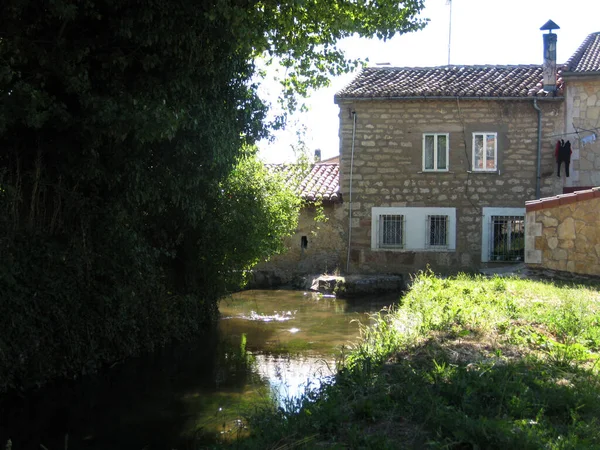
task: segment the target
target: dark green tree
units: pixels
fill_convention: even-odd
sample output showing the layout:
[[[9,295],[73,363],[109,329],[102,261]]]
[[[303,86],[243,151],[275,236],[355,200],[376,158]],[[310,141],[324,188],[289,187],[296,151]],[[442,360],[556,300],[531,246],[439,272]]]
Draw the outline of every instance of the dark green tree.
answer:
[[[275,57],[289,68],[285,92],[293,107],[295,94],[326,84],[328,75],[344,72],[356,66],[334,47],[337,40],[354,33],[385,38],[421,28],[425,23],[415,18],[424,5],[421,0],[338,1],[306,0],[279,2],[236,0],[195,1],[185,0],[4,0],[0,6],[0,390],[96,368],[99,363],[116,360],[177,338],[189,338],[215,316],[217,299],[241,281],[237,274],[278,248],[276,244],[293,226],[293,209],[271,196],[273,179],[263,177],[246,149],[268,134],[267,109],[257,94],[256,57]]]

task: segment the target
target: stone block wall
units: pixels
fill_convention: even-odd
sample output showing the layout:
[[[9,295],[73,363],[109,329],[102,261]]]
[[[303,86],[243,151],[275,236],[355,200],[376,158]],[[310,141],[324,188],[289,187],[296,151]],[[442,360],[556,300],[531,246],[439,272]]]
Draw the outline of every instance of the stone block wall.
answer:
[[[526,243],[525,262],[531,267],[537,269],[549,269],[575,273],[579,274],[600,276],[600,187],[526,203]]]
[[[566,186],[600,186],[600,131],[596,130],[600,125],[600,76],[590,77],[577,77],[571,76],[566,79],[566,131],[565,140],[570,140],[573,149],[572,160],[572,175],[566,181]],[[595,141],[583,144],[581,139],[591,135],[592,133],[584,130],[593,130],[599,137]]]
[[[265,272],[283,284],[290,282],[295,275],[304,274],[332,273],[341,269],[346,254],[344,253],[346,246],[342,227],[343,217],[343,209],[341,204],[335,203],[328,203],[323,205],[323,211],[327,221],[315,221],[316,211],[315,207],[311,206],[304,207],[301,211],[296,232],[291,236],[287,238],[285,243],[287,251],[279,255],[275,255],[268,261],[259,264],[254,268],[254,272]],[[302,246],[303,237],[306,237],[306,248]]]
[[[343,207],[347,216],[350,196],[350,170],[354,111],[356,115],[352,185],[352,211],[351,272],[374,272],[397,273],[413,272],[430,264],[435,270],[458,271],[481,267],[482,208],[487,206],[508,207],[523,207],[525,201],[535,199],[537,144],[537,114],[531,100],[443,100],[439,99],[356,101],[338,100],[340,108],[341,192],[346,202]],[[456,250],[443,252],[419,252],[371,250],[371,208],[386,207],[457,207]],[[476,173],[471,171],[472,133],[477,131],[498,132],[498,171],[491,173]],[[423,133],[449,133],[449,170],[445,172],[422,172]],[[542,176],[541,191],[544,196],[562,192],[561,180],[556,178],[553,142],[545,139],[542,150]],[[564,129],[563,100],[538,101],[543,111],[542,134],[547,135],[559,133]],[[347,233],[348,224],[343,224]]]

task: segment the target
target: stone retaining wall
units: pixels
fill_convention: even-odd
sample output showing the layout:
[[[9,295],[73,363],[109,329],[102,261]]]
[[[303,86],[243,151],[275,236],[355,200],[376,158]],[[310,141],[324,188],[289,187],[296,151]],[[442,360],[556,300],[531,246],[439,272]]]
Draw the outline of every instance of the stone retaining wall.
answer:
[[[528,266],[535,269],[550,269],[588,275],[600,276],[600,187],[533,201],[526,202],[526,222],[525,261]]]

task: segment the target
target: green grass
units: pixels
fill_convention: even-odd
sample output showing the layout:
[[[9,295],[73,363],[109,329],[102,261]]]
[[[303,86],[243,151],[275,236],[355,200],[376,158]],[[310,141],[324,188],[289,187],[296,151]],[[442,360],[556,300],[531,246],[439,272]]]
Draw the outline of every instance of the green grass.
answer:
[[[444,449],[600,449],[600,383],[598,358],[600,349],[600,292],[598,286],[569,285],[509,278],[488,278],[460,275],[454,278],[439,279],[430,273],[422,273],[414,280],[410,290],[395,309],[379,314],[374,326],[363,328],[362,338],[345,361],[335,383],[305,396],[296,406],[295,411],[261,410],[249,418],[251,437],[233,443],[236,448],[282,449],[323,447],[328,448],[416,449],[421,448]]]

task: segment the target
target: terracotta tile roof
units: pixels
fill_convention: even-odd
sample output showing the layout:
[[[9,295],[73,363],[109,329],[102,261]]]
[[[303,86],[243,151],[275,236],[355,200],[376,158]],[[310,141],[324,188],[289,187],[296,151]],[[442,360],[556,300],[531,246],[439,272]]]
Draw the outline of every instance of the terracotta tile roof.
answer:
[[[600,32],[589,34],[587,37],[577,50],[565,64],[565,72],[583,74],[591,72],[600,72]]]
[[[297,188],[301,197],[308,202],[313,202],[317,200],[336,202],[340,202],[342,199],[339,189],[339,164],[331,163],[318,163],[313,166],[309,172],[302,180]],[[286,171],[289,175],[287,180],[290,184],[295,182],[289,165],[279,164],[266,164],[268,169],[274,171]]]
[[[310,201],[320,200],[327,201],[341,201],[341,196],[339,190],[339,164],[317,164],[312,167],[310,173],[304,179],[301,184],[301,194],[304,199]]]
[[[600,187],[595,187],[590,189],[572,192],[572,193],[563,194],[551,197],[543,198],[538,200],[526,201],[525,204],[527,212],[540,210],[548,208],[552,208],[581,201],[590,200],[596,198],[600,198]]]
[[[543,73],[540,65],[482,65],[478,66],[445,66],[426,68],[412,68],[390,67],[364,68],[350,84],[336,94],[335,99],[353,98],[460,97],[464,98],[497,97],[509,97],[519,98],[555,96],[542,90]],[[559,71],[557,79],[557,95],[562,95],[563,82]]]

